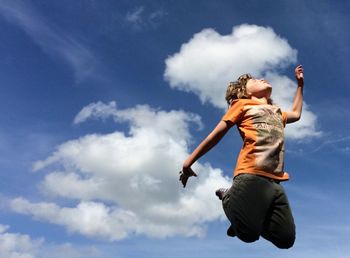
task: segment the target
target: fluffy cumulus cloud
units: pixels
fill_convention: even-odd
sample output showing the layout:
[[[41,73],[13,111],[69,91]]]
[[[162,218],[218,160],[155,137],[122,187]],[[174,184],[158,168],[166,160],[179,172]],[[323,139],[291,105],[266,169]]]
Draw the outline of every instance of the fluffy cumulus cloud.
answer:
[[[29,236],[30,235],[9,232],[9,226],[0,224],[0,258],[59,258],[63,257],[68,258],[89,258],[100,257],[100,254],[96,248],[92,247],[78,246],[74,246],[68,243],[63,244],[59,245],[47,243],[45,242],[44,238],[34,239]]]
[[[0,258],[32,258],[36,257],[37,251],[42,244],[43,240],[41,239],[37,240],[33,240],[27,235],[18,234],[12,233],[7,232],[9,228],[7,225],[0,224]]]
[[[287,77],[281,75],[277,72],[297,62],[297,51],[288,44],[287,40],[276,34],[271,28],[244,24],[233,28],[232,33],[228,35],[221,35],[213,29],[205,29],[200,32],[195,34],[190,40],[182,45],[178,53],[173,54],[166,59],[166,66],[164,77],[169,83],[172,88],[194,93],[199,96],[203,104],[207,102],[219,108],[226,108],[224,97],[225,92],[228,82],[236,80],[241,74],[250,73],[254,76],[259,77],[263,76],[272,80],[273,89],[273,98],[275,102],[286,108],[290,108],[294,95],[296,83]],[[303,138],[307,136],[314,136],[319,134],[315,128],[316,116],[306,107],[302,120],[287,130],[287,136],[294,138]],[[293,76],[294,72],[291,68],[290,75]],[[284,94],[288,91],[288,95]]]
[[[11,201],[11,206],[14,211],[32,216],[37,219],[64,226],[71,232],[75,232],[91,237],[97,237],[113,241],[125,238],[133,234],[139,234],[157,237],[164,237],[177,235],[190,236],[202,236],[205,232],[205,226],[207,222],[219,219],[224,216],[221,206],[214,193],[215,188],[229,186],[231,180],[224,177],[221,170],[213,168],[208,164],[197,163],[194,168],[199,174],[198,178],[191,178],[187,188],[183,189],[178,180],[178,172],[188,153],[192,124],[196,130],[202,128],[201,119],[197,115],[180,111],[166,111],[156,110],[144,105],[122,110],[118,109],[115,102],[107,103],[97,102],[84,107],[73,122],[77,124],[92,118],[111,118],[118,122],[125,122],[129,124],[129,130],[125,132],[118,131],[105,135],[93,134],[63,143],[49,157],[34,164],[34,170],[47,170],[48,172],[40,185],[42,191],[52,196],[71,199],[75,205],[63,207],[53,202],[42,202],[34,203],[23,198],[16,198]]]

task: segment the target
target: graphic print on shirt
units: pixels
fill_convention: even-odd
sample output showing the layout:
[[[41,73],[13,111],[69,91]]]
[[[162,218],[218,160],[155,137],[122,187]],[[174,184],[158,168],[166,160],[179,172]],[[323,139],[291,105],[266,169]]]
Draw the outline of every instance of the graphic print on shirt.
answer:
[[[247,114],[251,117],[253,125],[256,131],[256,150],[255,154],[256,160],[256,166],[262,170],[271,172],[278,173],[283,171],[284,155],[284,127],[282,117],[282,113],[279,107],[273,106],[257,105],[259,106],[250,106]]]

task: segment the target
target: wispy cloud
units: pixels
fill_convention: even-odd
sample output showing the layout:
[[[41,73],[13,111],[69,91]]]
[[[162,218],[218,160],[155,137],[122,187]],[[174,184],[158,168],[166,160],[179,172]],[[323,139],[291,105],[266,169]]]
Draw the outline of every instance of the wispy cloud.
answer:
[[[82,109],[76,116],[73,123],[78,124],[84,122],[88,119],[104,119],[112,117],[113,118],[117,119],[119,113],[116,108],[116,103],[117,102],[113,101],[107,104],[106,104],[102,102],[92,103]]]
[[[142,24],[143,20],[143,19],[142,15],[144,11],[144,7],[141,6],[132,11],[127,13],[126,17],[126,21],[129,22],[135,26],[140,26]]]
[[[153,28],[158,26],[159,25],[161,20],[166,14],[166,12],[162,9],[158,9],[150,11],[146,10],[144,6],[141,6],[137,7],[131,11],[127,12],[126,16],[125,17],[125,21],[129,24],[135,29],[141,29],[151,27]]]
[[[58,58],[65,61],[73,70],[78,81],[85,79],[90,76],[96,67],[96,58],[89,48],[74,38],[68,35],[65,31],[50,25],[48,21],[43,18],[28,2],[15,0],[5,0],[0,2],[0,16],[2,16],[9,22],[16,25],[26,32],[34,42],[39,45],[44,52],[55,58]]]
[[[322,142],[313,150],[308,153],[313,153],[325,148],[332,149],[332,150],[336,149],[337,151],[345,153],[350,154],[350,136],[343,136],[345,137],[335,138]]]

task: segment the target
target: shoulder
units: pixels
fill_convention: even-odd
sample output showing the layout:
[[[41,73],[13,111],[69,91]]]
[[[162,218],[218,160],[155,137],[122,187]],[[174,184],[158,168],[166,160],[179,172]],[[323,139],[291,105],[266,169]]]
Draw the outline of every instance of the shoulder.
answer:
[[[237,99],[233,101],[232,100],[231,106],[230,104],[229,110],[231,109],[235,109],[248,105],[252,103],[252,100],[250,99]]]
[[[247,99],[239,99],[232,101],[232,102],[230,106],[223,117],[222,120],[226,121],[230,121],[234,123],[238,122],[242,117],[243,112],[245,107],[247,103]]]

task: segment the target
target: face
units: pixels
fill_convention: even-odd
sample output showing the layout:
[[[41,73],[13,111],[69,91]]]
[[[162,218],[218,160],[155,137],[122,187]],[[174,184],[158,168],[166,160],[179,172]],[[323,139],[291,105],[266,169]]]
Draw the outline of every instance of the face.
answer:
[[[260,98],[264,97],[268,98],[271,96],[272,88],[272,87],[266,80],[262,79],[258,79],[252,78],[247,81],[246,87],[246,91],[249,96],[252,96]]]

